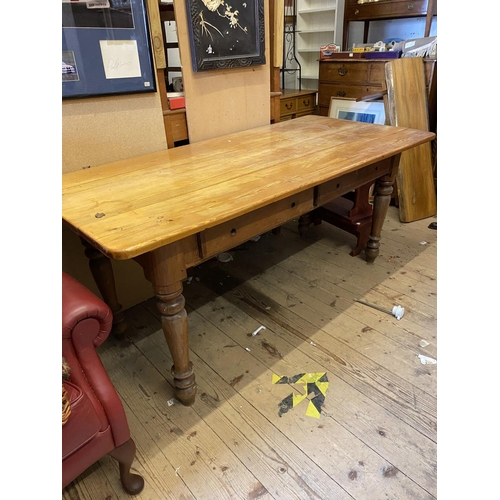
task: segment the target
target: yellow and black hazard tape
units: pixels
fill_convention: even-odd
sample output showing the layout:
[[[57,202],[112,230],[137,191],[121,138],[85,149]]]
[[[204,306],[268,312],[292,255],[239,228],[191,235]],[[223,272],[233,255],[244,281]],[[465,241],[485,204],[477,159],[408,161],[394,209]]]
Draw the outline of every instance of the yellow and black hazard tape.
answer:
[[[278,405],[279,409],[278,413],[280,417],[296,406],[305,399],[309,399],[309,404],[305,415],[320,419],[321,409],[324,402],[329,383],[326,373],[321,373],[303,373],[290,377],[284,376],[280,376],[273,374],[272,381],[273,384],[304,384],[305,394],[291,394],[282,400]],[[309,395],[315,395],[312,397]]]

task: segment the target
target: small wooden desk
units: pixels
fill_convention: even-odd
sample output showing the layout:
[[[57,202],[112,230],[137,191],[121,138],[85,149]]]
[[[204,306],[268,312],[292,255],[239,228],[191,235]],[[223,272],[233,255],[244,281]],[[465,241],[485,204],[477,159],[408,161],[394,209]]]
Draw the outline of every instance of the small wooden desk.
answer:
[[[372,263],[379,253],[380,235],[389,204],[401,152],[434,139],[434,134],[405,128],[366,124],[317,116],[306,116],[300,118],[237,133],[201,142],[63,175],[62,217],[66,224],[86,241],[89,248],[102,259],[133,259],[141,265],[157,296],[164,334],[174,362],[173,371],[177,397],[186,405],[194,403],[196,391],[195,375],[189,356],[187,315],[182,291],[187,269],[299,216],[299,228],[310,224],[308,214],[314,209],[359,186],[375,181],[373,219],[370,237],[365,251],[367,260]]]

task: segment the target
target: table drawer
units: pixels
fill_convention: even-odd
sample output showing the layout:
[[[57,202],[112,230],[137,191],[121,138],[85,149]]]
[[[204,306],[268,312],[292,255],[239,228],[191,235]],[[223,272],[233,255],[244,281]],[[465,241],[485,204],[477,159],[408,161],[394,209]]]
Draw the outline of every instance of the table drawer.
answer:
[[[324,107],[329,107],[331,97],[339,97],[352,98],[356,99],[368,95],[380,92],[382,90],[382,86],[369,87],[367,86],[355,86],[328,84],[319,84],[319,92],[318,94],[319,98],[318,105]]]
[[[362,63],[347,61],[340,62],[320,61],[319,82],[336,82],[344,84],[350,84],[352,83],[361,84],[369,82],[369,73],[370,65]]]
[[[200,234],[203,258],[211,257],[223,251],[231,249],[255,236],[275,228],[292,219],[310,211],[314,208],[314,190],[312,188],[281,200],[209,229]]]
[[[348,173],[336,179],[324,183],[318,186],[317,191],[317,198],[316,202],[317,206],[321,206],[343,195],[360,186],[367,184],[388,173],[392,170],[393,162],[393,158],[387,158],[380,161],[362,168],[356,171]]]

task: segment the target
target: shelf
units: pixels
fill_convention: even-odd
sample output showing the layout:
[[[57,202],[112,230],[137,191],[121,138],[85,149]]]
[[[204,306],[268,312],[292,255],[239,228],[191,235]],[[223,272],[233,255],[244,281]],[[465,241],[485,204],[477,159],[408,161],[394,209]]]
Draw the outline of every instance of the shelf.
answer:
[[[311,14],[325,12],[331,12],[336,10],[335,6],[331,8],[321,8],[315,9],[299,10],[298,13],[299,15],[306,14]]]
[[[326,29],[310,30],[297,30],[296,33],[305,34],[327,33],[332,33],[336,30],[332,29],[328,29],[324,28]]]
[[[320,53],[320,47],[314,48],[306,48],[302,49],[297,47],[297,51],[299,52],[310,53],[317,53],[319,59]]]

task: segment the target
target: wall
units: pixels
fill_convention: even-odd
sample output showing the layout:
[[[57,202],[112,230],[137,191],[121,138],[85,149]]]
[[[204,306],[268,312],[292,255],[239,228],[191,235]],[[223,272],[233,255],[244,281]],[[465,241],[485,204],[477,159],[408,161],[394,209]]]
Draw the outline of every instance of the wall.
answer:
[[[269,55],[269,1],[265,0],[265,39],[266,65],[258,65],[240,69],[236,68],[223,70],[205,71],[195,73],[192,69],[192,62],[189,42],[186,2],[182,0],[174,0],[174,4],[178,33],[179,50],[182,63],[186,105],[187,120],[190,142],[195,142],[264,125],[270,122],[270,78]]]
[[[367,43],[374,43],[378,41],[382,41],[386,42],[390,39],[406,40],[409,39],[419,38],[424,37],[426,18],[407,18],[405,19],[383,20],[371,21],[368,36]],[[363,36],[364,22],[351,22],[349,25],[349,47],[354,43],[363,43]],[[431,24],[429,36],[437,36],[437,17],[434,17]]]
[[[62,104],[62,173],[77,170],[85,166],[98,167],[98,165],[152,152],[167,149],[159,94],[155,92],[150,94],[134,94],[118,96],[69,100],[64,100]],[[152,296],[151,285],[143,278],[142,269],[133,261],[115,262],[113,265],[119,297],[124,309]],[[62,227],[62,269],[80,281],[95,293],[100,295],[89,269],[82,245],[78,237],[67,228]]]
[[[73,171],[89,165],[95,167],[101,164],[160,150],[167,148],[159,93],[64,101],[62,108],[62,161],[62,172]],[[267,124],[270,120],[270,89],[268,0],[265,1],[266,37],[266,64],[247,68],[209,71],[198,73],[192,72],[185,3],[179,0],[175,4],[180,53],[183,64],[183,77],[186,96],[186,109],[190,141],[194,142]],[[113,261],[113,266],[119,301],[125,309],[151,297],[152,293],[151,285],[145,279],[140,266],[131,261]],[[69,229],[62,227],[62,268],[99,295],[97,288],[90,273],[80,240]]]

